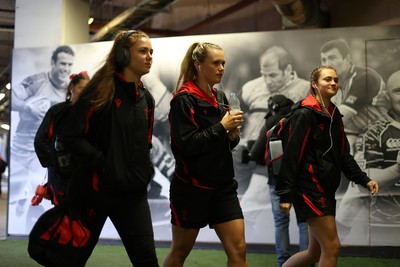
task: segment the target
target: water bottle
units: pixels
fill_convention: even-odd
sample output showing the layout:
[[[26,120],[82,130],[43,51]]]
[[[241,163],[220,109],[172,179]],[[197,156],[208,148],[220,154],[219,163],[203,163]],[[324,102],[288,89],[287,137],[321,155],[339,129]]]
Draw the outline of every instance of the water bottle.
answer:
[[[236,97],[236,93],[231,93],[229,99],[230,112],[233,113],[237,112],[235,111],[239,111],[241,110],[240,106],[240,102],[237,96]]]
[[[239,99],[236,94],[237,93],[232,92],[230,95],[229,99],[230,113],[232,114],[238,111],[241,111],[240,103]],[[241,125],[240,125],[236,128],[241,128]]]

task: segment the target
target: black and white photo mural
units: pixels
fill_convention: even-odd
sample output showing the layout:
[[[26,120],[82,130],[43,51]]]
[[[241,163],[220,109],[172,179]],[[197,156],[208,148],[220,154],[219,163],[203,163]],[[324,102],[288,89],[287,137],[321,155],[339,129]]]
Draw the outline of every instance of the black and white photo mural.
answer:
[[[345,130],[351,146],[352,152],[360,166],[371,178],[379,182],[381,190],[378,195],[371,196],[367,190],[348,182],[344,176],[337,192],[337,220],[339,234],[343,245],[400,246],[400,26],[345,28],[224,34],[158,38],[151,39],[154,50],[151,72],[143,77],[143,82],[153,95],[156,102],[152,156],[156,173],[149,186],[149,198],[156,240],[171,241],[169,199],[169,185],[175,163],[170,148],[168,115],[169,105],[178,75],[181,61],[187,48],[194,42],[211,42],[220,45],[225,53],[226,65],[222,83],[217,85],[217,89],[224,90],[227,95],[231,92],[238,93],[245,116],[240,143],[233,152],[238,191],[244,213],[246,229],[246,239],[247,243],[274,244],[274,223],[268,189],[266,168],[245,157],[257,138],[268,109],[268,99],[275,94],[283,94],[295,102],[305,97],[309,91],[309,74],[317,65],[333,65],[337,70],[341,90],[333,99],[343,116]],[[78,73],[85,70],[92,76],[110,51],[112,41],[74,45],[16,49],[13,51],[10,147],[10,162],[8,222],[8,235],[27,235],[38,217],[52,205],[45,199],[37,206],[31,206],[31,200],[37,185],[46,183],[46,171],[40,164],[34,151],[33,140],[42,118],[49,107],[65,99],[65,88],[71,73]],[[206,227],[199,232],[198,242],[220,242],[214,232]],[[294,211],[292,210],[290,226],[291,243],[298,243],[298,234]],[[102,238],[119,238],[111,223],[107,222],[102,233]],[[283,59],[290,66],[284,74],[278,65]],[[270,75],[275,65],[277,75]],[[204,166],[211,171],[213,166]]]

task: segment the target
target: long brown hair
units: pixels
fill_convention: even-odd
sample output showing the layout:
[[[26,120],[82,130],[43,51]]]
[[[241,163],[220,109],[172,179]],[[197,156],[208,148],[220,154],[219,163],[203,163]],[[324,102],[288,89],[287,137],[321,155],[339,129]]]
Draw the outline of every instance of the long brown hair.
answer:
[[[96,110],[103,108],[107,105],[112,102],[115,92],[115,73],[117,70],[115,59],[116,48],[118,44],[118,42],[127,31],[119,31],[115,36],[113,45],[107,57],[103,66],[95,73],[93,77],[87,85],[81,97],[83,99],[90,100],[92,104]],[[140,30],[135,30],[125,41],[125,46],[129,48],[134,45],[137,40],[142,37],[150,38],[147,34]]]

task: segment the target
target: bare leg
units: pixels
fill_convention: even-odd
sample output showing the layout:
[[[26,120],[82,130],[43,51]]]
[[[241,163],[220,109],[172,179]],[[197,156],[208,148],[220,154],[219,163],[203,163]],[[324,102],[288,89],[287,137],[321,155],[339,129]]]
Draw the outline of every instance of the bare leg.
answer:
[[[163,264],[163,267],[182,267],[187,257],[192,249],[197,237],[198,233],[199,233],[199,229],[188,229],[182,228],[172,225],[172,240],[171,249],[168,255],[167,255]]]
[[[226,254],[228,258],[227,267],[247,267],[246,256],[246,245],[244,233],[244,219],[237,219],[231,221],[219,224],[213,225],[216,232],[224,247]]]
[[[308,250],[299,252],[294,255],[284,263],[283,267],[307,266],[319,260],[318,267],[336,267],[340,249],[340,243],[337,232],[335,220],[334,216],[325,216],[321,217],[316,217],[312,218],[307,221],[309,227],[310,241]]]

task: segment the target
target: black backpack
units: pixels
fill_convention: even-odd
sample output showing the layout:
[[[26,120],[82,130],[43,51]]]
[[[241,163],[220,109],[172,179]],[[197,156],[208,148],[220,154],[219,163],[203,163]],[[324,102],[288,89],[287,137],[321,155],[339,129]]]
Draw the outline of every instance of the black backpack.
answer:
[[[269,175],[273,175],[275,177],[279,174],[281,163],[282,157],[283,157],[291,130],[290,126],[291,124],[289,123],[292,118],[293,113],[297,110],[301,108],[301,101],[300,101],[293,105],[290,112],[269,130],[267,131],[266,136],[266,141],[265,160]]]
[[[70,110],[71,106],[67,106],[57,111],[54,115],[52,121],[52,129],[50,138],[49,142],[50,148],[50,158],[51,164],[48,168],[48,186],[51,187],[54,194],[52,201],[60,204],[64,202],[64,198],[67,191],[71,176],[72,171],[71,154],[67,147],[63,143],[63,139],[62,139],[64,127],[63,126],[63,121],[67,116]]]

